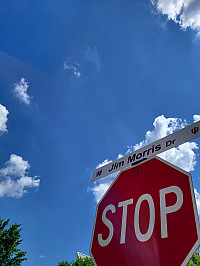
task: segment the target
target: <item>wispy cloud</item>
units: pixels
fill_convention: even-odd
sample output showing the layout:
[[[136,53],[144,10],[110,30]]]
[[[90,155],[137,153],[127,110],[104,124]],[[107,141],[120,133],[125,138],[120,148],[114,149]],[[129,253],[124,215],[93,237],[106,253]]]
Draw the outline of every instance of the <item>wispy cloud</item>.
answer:
[[[177,118],[167,118],[163,115],[156,117],[153,123],[153,129],[151,132],[150,130],[146,132],[144,140],[137,144],[128,147],[127,154],[136,150],[172,133],[175,131],[180,129],[187,125],[187,121]],[[162,158],[183,169],[187,171],[193,171],[196,164],[196,155],[194,151],[198,149],[198,145],[194,142],[188,142],[190,143],[185,143],[176,148],[173,148],[159,155]],[[102,179],[95,182],[94,187],[90,189],[92,191],[96,201],[98,202],[107,190],[114,179],[118,173],[117,173]],[[108,160],[103,160],[105,161],[101,164],[96,167],[98,168],[112,161]],[[195,115],[193,117],[194,121],[199,116]],[[118,158],[122,156],[121,153]],[[198,195],[197,193],[194,195]]]
[[[167,15],[168,19],[173,21],[179,24],[181,28],[185,29],[189,27],[198,31],[199,34],[200,30],[200,1],[198,0],[150,0],[152,4],[156,7],[157,11],[162,14]]]
[[[44,255],[40,255],[39,258],[44,259],[46,257]]]
[[[0,169],[0,197],[12,197],[19,198],[21,197],[28,192],[27,188],[38,188],[40,183],[40,179],[36,176],[33,177],[27,176],[27,172],[30,167],[28,161],[23,160],[23,158],[14,154],[11,154],[9,160],[5,163],[4,167]]]
[[[70,73],[77,79],[85,75],[97,73],[100,68],[101,65],[100,58],[98,51],[94,48],[88,47],[85,49],[84,49],[77,54],[76,54],[75,58],[70,56],[69,55],[65,61],[64,59],[63,66],[64,70]]]
[[[30,104],[30,99],[32,98],[28,95],[27,91],[29,87],[29,83],[25,80],[26,79],[22,77],[20,81],[21,82],[16,83],[14,87],[14,90],[13,90],[16,97],[18,98],[24,103],[28,105]]]
[[[4,106],[0,104],[0,135],[4,133],[5,132],[7,132],[7,126],[6,124],[8,119],[7,117],[9,113],[5,106]]]
[[[80,64],[74,61],[75,62],[71,62],[69,58],[67,60],[63,62],[63,64],[64,70],[68,70],[69,71],[78,79],[81,77],[81,73],[79,69],[80,69]]]
[[[90,47],[86,47],[88,48],[83,52],[85,59],[93,64],[93,67],[94,65],[96,69],[99,70],[101,64],[100,59],[99,53],[98,53],[96,49]]]

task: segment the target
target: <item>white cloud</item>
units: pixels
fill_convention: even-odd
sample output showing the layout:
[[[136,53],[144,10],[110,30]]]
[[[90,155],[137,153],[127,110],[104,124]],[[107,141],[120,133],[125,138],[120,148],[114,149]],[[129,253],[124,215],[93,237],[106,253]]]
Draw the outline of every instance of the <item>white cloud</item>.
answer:
[[[193,119],[195,123],[196,122],[200,120],[200,115],[193,115]]]
[[[194,151],[196,149],[198,149],[198,145],[194,142],[189,142],[191,143],[186,142],[188,143],[185,143],[176,148],[172,148],[172,149],[165,152],[159,155],[160,157],[169,162],[183,169],[188,172],[189,171],[193,171],[196,164],[196,155]]]
[[[21,157],[11,153],[10,160],[5,163],[5,167],[0,169],[0,175],[3,176],[21,176],[25,175],[27,169],[28,170],[30,167],[28,161],[24,161]]]
[[[98,185],[95,186],[92,190],[94,194],[96,202],[100,202],[99,201],[105,193],[109,187],[112,182],[113,181],[108,181],[110,182],[102,182]]]
[[[182,119],[174,118],[165,118],[164,115],[161,115],[156,118],[153,123],[154,128],[151,132],[150,130],[146,132],[145,137],[145,139],[138,144],[137,144],[133,146],[133,150],[136,150],[153,142],[168,135],[173,133],[174,131],[182,128],[186,126],[187,124],[185,120],[183,122]]]
[[[3,132],[7,132],[7,127],[6,123],[8,119],[7,116],[9,113],[5,106],[4,106],[0,104],[0,134],[5,133]]]
[[[194,190],[196,201],[198,213],[200,216],[200,195],[198,191],[196,190],[198,189],[194,189]]]
[[[73,74],[77,79],[81,77],[81,74],[79,70],[78,69],[80,68],[80,64],[79,64],[76,62],[70,63],[70,62],[69,58],[68,60],[63,62],[63,64],[64,70],[68,70],[72,72]]]
[[[46,257],[44,255],[40,255],[39,258],[44,259]]]
[[[17,98],[18,98],[24,103],[28,105],[30,104],[30,100],[31,98],[27,93],[27,91],[29,87],[29,83],[27,82],[26,82],[25,78],[21,78],[20,82],[16,83],[14,88],[14,92]]]
[[[102,197],[108,189],[112,183],[114,179],[115,179],[119,172],[116,172],[111,175],[104,178],[100,180],[96,181],[94,187],[89,189],[89,191],[92,191],[96,201],[98,203]]]
[[[148,131],[146,132],[144,140],[138,144],[128,147],[127,154],[136,150],[170,134],[177,130],[181,129],[187,125],[186,121],[178,118],[167,118],[163,115],[156,117],[153,123],[154,127],[152,131]],[[190,143],[185,143],[176,148],[173,148],[159,155],[160,157],[185,170],[186,171],[193,171],[196,164],[196,155],[194,151],[198,149],[198,145],[194,142],[188,142]],[[94,188],[90,189],[93,191],[97,203],[106,191],[116,176],[114,173],[113,175],[97,181],[95,184]],[[112,161],[106,160],[101,164],[97,168],[102,166]],[[119,155],[118,158],[121,156],[123,155]]]
[[[113,161],[111,160],[106,159],[96,167],[96,169],[102,167],[111,162]]]
[[[30,167],[28,161],[23,160],[22,157],[18,156],[14,154],[11,154],[10,159],[5,163],[5,167],[1,168],[0,171],[0,197],[12,197],[19,198],[21,197],[28,192],[27,188],[39,187],[40,181],[37,176],[31,177],[27,176],[27,171]]]
[[[196,30],[200,33],[200,1],[198,0],[150,0],[152,4],[156,7],[157,11],[161,13],[162,14],[167,15],[169,20],[172,20],[179,24],[184,30],[185,28],[189,27]]]
[[[164,115],[160,115],[162,116],[159,116],[155,119],[153,124],[154,128],[152,131],[147,131],[145,138],[142,142],[133,146],[133,150],[136,150],[153,142],[168,135],[173,133],[173,132],[182,128],[186,126],[187,125],[186,121],[178,118],[165,118]],[[186,171],[193,171],[196,164],[196,155],[194,151],[196,149],[198,149],[198,145],[194,142],[189,142],[191,143],[185,143],[176,148],[173,148],[159,155],[160,157],[185,170]]]
[[[134,151],[155,141],[168,135],[173,133],[173,132],[182,128],[186,126],[187,125],[186,121],[178,118],[165,118],[164,115],[160,115],[162,116],[159,116],[155,119],[153,124],[154,128],[152,131],[147,131],[145,135],[145,139],[138,144],[129,147],[128,152],[128,153]],[[185,170],[186,171],[193,171],[196,164],[196,155],[194,151],[194,150],[198,149],[198,145],[194,142],[188,142],[190,143],[185,143],[176,148],[173,148],[159,155],[160,157]]]
[[[100,60],[99,54],[96,49],[88,47],[86,49],[82,50],[81,54],[79,54],[78,61],[77,60],[73,60],[71,57],[67,57],[67,58],[63,63],[63,67],[67,72],[72,73],[78,80],[82,75],[83,74],[87,72],[85,70],[89,71],[93,70],[98,71],[101,65]]]

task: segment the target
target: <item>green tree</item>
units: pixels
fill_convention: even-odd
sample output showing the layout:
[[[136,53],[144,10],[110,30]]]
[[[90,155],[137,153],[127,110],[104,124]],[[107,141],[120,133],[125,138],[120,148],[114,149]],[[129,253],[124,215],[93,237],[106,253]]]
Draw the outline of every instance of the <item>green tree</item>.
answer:
[[[188,264],[188,266],[198,266],[196,265],[200,266],[200,257],[198,253],[199,252],[196,252],[191,259]]]
[[[87,257],[85,258],[79,258],[75,261],[73,261],[70,263],[66,261],[67,262],[59,262],[57,266],[94,266],[94,265],[91,258]]]
[[[20,243],[21,245],[22,239],[20,239],[20,235],[21,227],[20,229],[21,224],[14,223],[9,226],[8,225],[10,219],[6,220],[2,220],[0,216],[0,265],[3,266],[17,266],[21,265],[22,261],[27,260],[24,256],[25,256],[26,252],[21,251],[19,248],[17,248]]]

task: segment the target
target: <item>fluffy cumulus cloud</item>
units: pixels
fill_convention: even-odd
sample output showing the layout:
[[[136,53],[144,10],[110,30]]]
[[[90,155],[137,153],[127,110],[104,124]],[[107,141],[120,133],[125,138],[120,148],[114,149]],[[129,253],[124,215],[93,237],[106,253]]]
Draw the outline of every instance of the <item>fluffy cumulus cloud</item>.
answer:
[[[167,15],[168,19],[172,20],[179,24],[183,29],[185,29],[189,27],[198,31],[199,34],[200,30],[200,1],[198,0],[150,0],[155,7],[156,7],[157,11],[165,15]]]
[[[138,144],[137,144],[132,147],[132,151],[134,151],[155,141],[168,135],[173,133],[174,131],[182,128],[187,125],[186,121],[182,121],[182,119],[174,118],[165,118],[164,115],[161,115],[156,118],[153,123],[154,128],[151,132],[150,130],[146,132],[145,137],[145,139]]]
[[[176,148],[172,148],[172,149],[165,152],[159,155],[162,158],[167,161],[168,161],[173,164],[178,166],[186,171],[193,171],[196,164],[196,155],[195,150],[198,149],[198,145],[194,142],[189,142],[191,143],[186,142],[188,143],[185,143]]]
[[[172,133],[186,126],[187,122],[184,120],[177,118],[167,118],[163,115],[156,117],[153,123],[153,129],[151,132],[150,130],[146,132],[144,140],[137,144],[128,147],[127,154],[136,150],[151,143]],[[189,142],[183,144],[176,148],[173,148],[159,155],[162,158],[183,169],[187,171],[193,171],[196,164],[196,153],[195,153],[198,149],[198,145],[194,142]],[[95,182],[94,187],[91,189],[97,202],[99,201],[111,184],[118,173],[115,174],[99,180]],[[195,194],[197,201],[198,209],[200,205],[200,195],[196,189]],[[98,168],[110,162],[109,160],[106,160],[101,164],[96,167]],[[198,115],[193,116],[194,121],[200,120]],[[117,157],[119,158],[122,156],[121,154]]]
[[[24,103],[28,105],[30,104],[30,99],[32,98],[28,95],[27,91],[29,87],[29,83],[24,79],[26,78],[21,78],[20,82],[16,83],[14,87],[14,90],[13,90],[16,97],[18,98]]]
[[[168,135],[173,133],[173,132],[182,128],[186,126],[187,125],[186,121],[181,119],[175,118],[165,118],[163,114],[155,119],[153,124],[154,128],[152,131],[147,131],[145,135],[145,139],[141,142],[138,144],[134,145],[132,151],[134,151],[155,141]],[[199,148],[195,142],[188,142],[190,143],[185,143],[176,148],[173,148],[159,155],[162,158],[169,162],[174,164],[183,169],[187,171],[193,171],[196,163],[196,157],[195,150]]]
[[[196,122],[200,120],[200,115],[195,115],[193,116],[194,122]]]
[[[8,119],[7,117],[9,113],[5,106],[4,106],[0,104],[0,134],[1,134],[7,131],[7,126],[6,124]]]
[[[23,160],[23,158],[14,154],[11,154],[9,160],[5,163],[4,167],[0,169],[0,197],[12,197],[19,198],[23,196],[23,195],[27,193],[29,188],[38,188],[40,183],[40,178],[39,180],[37,176],[31,177],[27,175],[28,170],[30,167],[28,161]]]
[[[99,168],[102,167],[111,162],[113,161],[111,160],[106,159],[95,168]]]
[[[96,202],[98,203],[102,197],[108,189],[113,181],[114,179],[114,177],[106,177],[101,181],[97,181],[97,184],[91,189],[93,192]]]

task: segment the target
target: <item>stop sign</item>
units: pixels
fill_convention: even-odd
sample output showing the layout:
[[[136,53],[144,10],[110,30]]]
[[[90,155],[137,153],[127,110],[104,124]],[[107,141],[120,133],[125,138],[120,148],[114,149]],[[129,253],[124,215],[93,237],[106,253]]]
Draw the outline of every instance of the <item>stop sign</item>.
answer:
[[[167,266],[171,265],[175,266],[186,265],[189,260],[200,244],[200,238],[199,223],[191,175],[183,170],[172,165],[157,157],[156,157],[127,170],[121,172],[112,184],[97,206],[96,214],[93,232],[90,249],[90,254],[95,265],[101,266],[112,265],[128,265],[132,266],[137,265],[154,266],[158,265]]]

